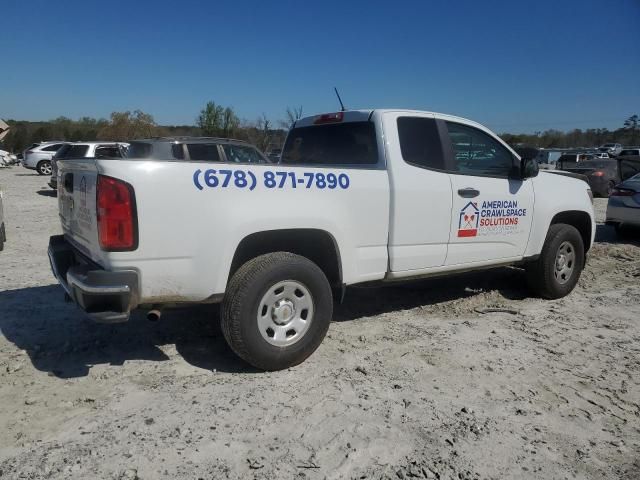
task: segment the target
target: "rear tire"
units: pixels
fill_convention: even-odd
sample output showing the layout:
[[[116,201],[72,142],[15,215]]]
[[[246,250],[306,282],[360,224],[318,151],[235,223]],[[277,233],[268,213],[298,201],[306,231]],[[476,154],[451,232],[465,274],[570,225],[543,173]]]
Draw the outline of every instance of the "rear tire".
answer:
[[[277,252],[259,256],[245,263],[233,276],[228,286],[221,308],[221,327],[227,343],[236,354],[248,363],[262,370],[279,370],[294,366],[302,362],[316,350],[326,335],[332,316],[333,304],[331,288],[322,270],[307,258],[287,252]]]
[[[575,227],[565,224],[552,224],[549,229],[540,257],[526,267],[527,279],[530,289],[540,297],[548,299],[556,299],[568,295],[574,288],[578,281],[584,265],[584,245],[581,235]]]
[[[47,160],[43,160],[37,164],[36,170],[39,175],[49,175],[49,177],[52,173],[52,168],[51,161]]]

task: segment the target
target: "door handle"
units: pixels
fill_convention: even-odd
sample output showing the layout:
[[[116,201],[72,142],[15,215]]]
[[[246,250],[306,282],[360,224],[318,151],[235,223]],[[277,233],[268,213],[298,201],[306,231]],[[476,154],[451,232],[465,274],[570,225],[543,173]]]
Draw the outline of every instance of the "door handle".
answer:
[[[480,195],[480,191],[473,188],[467,187],[469,188],[459,189],[458,191],[458,195],[464,198],[474,198]]]

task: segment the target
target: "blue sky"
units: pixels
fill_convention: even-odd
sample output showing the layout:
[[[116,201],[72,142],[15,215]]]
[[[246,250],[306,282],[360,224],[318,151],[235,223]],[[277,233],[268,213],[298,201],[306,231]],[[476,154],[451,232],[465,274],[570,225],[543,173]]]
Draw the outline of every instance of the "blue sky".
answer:
[[[337,109],[333,86],[338,86],[347,108],[413,108],[455,114],[472,118],[500,132],[530,132],[552,128],[562,129],[599,127],[618,128],[629,115],[640,112],[640,0],[438,1],[240,1],[94,1],[0,0],[2,74],[0,78],[0,118],[44,120],[63,115],[73,118],[84,116],[107,117],[113,111],[140,109],[153,115],[159,124],[191,124],[207,100],[234,107],[240,116],[251,121],[263,113],[274,120],[283,118],[285,107],[302,105],[305,115]]]

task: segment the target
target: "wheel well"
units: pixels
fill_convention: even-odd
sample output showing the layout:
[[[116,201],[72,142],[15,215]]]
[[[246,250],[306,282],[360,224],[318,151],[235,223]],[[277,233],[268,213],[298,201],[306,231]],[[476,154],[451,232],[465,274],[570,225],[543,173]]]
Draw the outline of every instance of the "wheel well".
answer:
[[[229,274],[229,280],[244,263],[260,255],[280,251],[290,252],[307,258],[315,263],[323,270],[330,284],[334,287],[339,287],[342,283],[342,273],[339,250],[334,238],[327,231],[315,229],[285,229],[259,232],[246,236],[238,246],[233,258]]]
[[[556,214],[552,219],[551,224],[556,224],[561,223],[571,225],[577,229],[581,235],[585,249],[585,253],[589,250],[591,241],[592,227],[591,217],[586,212],[580,211],[567,211]]]

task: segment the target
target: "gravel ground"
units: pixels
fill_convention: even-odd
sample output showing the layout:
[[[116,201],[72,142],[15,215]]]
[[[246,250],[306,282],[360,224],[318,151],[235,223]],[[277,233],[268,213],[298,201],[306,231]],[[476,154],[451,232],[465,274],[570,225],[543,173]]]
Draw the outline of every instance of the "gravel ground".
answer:
[[[598,225],[597,239],[578,287],[569,297],[552,302],[528,297],[521,271],[504,269],[387,288],[349,289],[345,304],[337,306],[328,337],[313,356],[297,368],[273,373],[256,372],[239,361],[226,346],[219,329],[217,307],[169,311],[155,324],[136,313],[125,325],[98,325],[86,320],[77,308],[65,302],[49,270],[46,249],[49,235],[59,232],[56,201],[43,178],[20,167],[0,170],[0,183],[4,189],[8,241],[0,263],[0,478],[124,478],[128,479],[221,478],[438,478],[639,479],[640,471],[640,249],[636,240],[617,241],[610,227]],[[515,313],[478,313],[491,306],[512,309]],[[606,200],[597,199],[598,217],[602,221]]]

